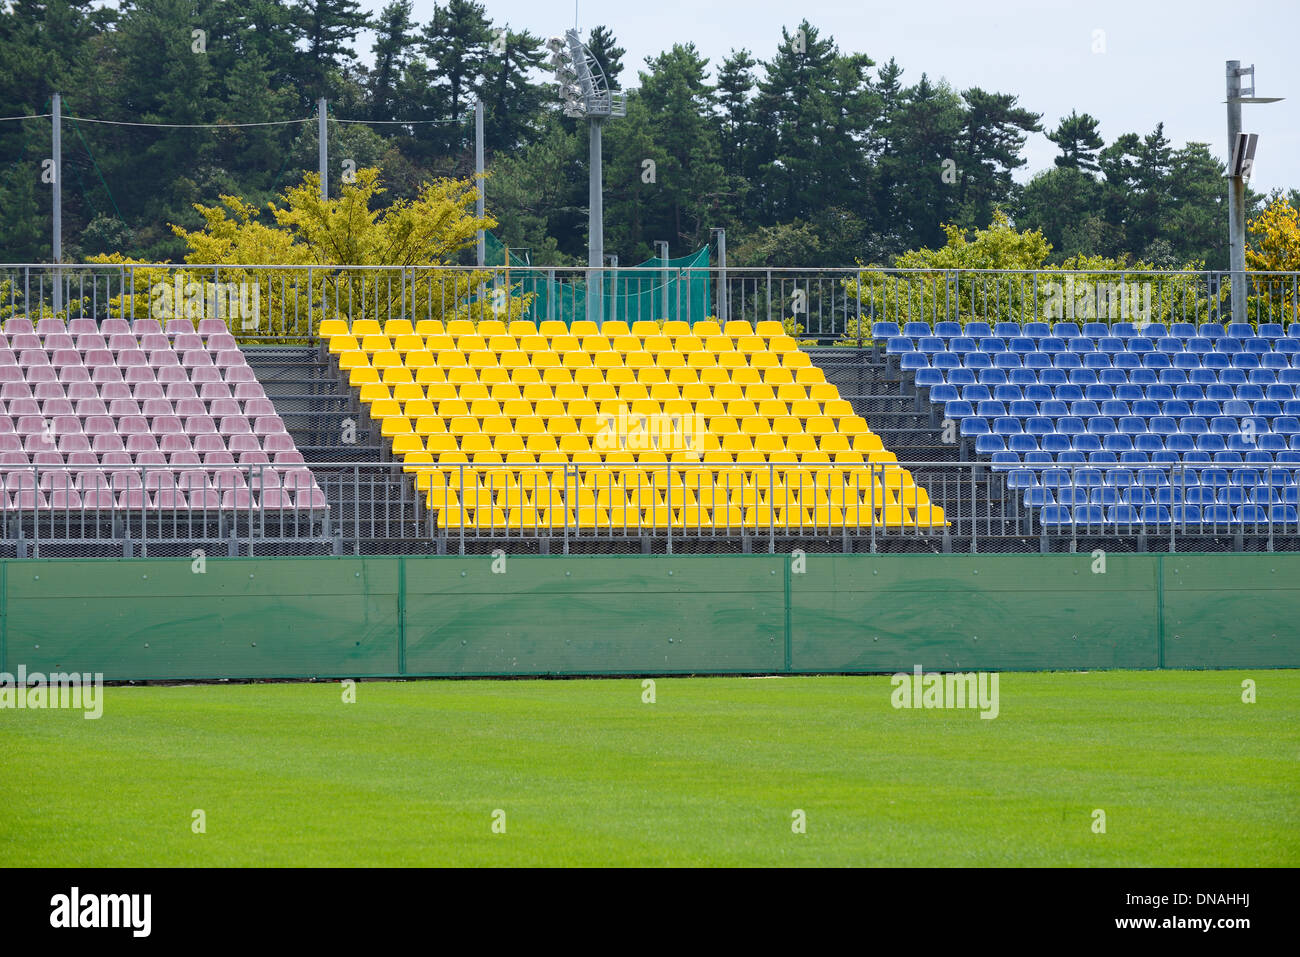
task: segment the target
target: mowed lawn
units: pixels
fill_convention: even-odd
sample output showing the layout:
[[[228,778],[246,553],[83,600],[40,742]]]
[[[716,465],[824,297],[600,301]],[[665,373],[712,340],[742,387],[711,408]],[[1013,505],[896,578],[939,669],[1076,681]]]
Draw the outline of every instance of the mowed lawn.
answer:
[[[1122,672],[1001,675],[999,717],[981,720],[977,711],[894,710],[889,677],[659,679],[648,705],[639,679],[368,682],[356,685],[356,703],[344,703],[339,683],[109,688],[100,721],[66,711],[0,711],[0,865],[871,865],[1268,866],[1300,864],[1300,671]],[[1257,703],[1242,703],[1242,681],[1256,681]],[[191,830],[194,810],[204,811],[206,834]],[[806,834],[792,831],[795,810],[804,811]],[[1094,810],[1105,812],[1105,833],[1094,833]],[[492,831],[497,810],[504,812],[505,833]]]

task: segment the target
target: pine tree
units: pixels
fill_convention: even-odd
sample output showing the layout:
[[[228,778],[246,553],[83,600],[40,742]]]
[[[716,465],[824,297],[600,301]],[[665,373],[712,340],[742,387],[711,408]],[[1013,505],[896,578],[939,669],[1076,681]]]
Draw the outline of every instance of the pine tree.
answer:
[[[603,25],[598,25],[592,29],[586,42],[587,48],[600,65],[610,90],[617,91],[622,89],[620,77],[624,68],[622,57],[626,54],[626,50],[619,46],[611,30]]]
[[[1099,121],[1086,113],[1081,115],[1072,110],[1070,116],[1062,119],[1056,130],[1046,134],[1048,139],[1057,144],[1062,154],[1054,159],[1055,165],[1062,168],[1069,168],[1095,172],[1100,168],[1097,162],[1097,152],[1105,143],[1097,131]]]
[[[392,0],[381,10],[377,25],[378,34],[372,48],[376,64],[369,76],[370,115],[375,120],[392,120],[396,86],[408,60],[408,49],[411,43],[412,13],[412,0]]]

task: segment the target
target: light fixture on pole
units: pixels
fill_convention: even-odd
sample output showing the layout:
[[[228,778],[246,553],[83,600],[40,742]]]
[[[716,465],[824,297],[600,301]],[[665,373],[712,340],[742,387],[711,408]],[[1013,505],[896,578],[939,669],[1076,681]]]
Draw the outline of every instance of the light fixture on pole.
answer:
[[[1255,66],[1242,69],[1238,60],[1226,61],[1228,142],[1230,165],[1226,175],[1229,180],[1229,205],[1231,292],[1231,319],[1236,322],[1246,322],[1245,239],[1245,185],[1252,171],[1258,135],[1244,134],[1241,129],[1241,104],[1265,104],[1281,101],[1280,97],[1255,97]],[[1243,88],[1242,79],[1245,75],[1251,78],[1250,89]]]
[[[587,280],[587,318],[600,326],[603,315],[603,216],[601,127],[606,118],[626,115],[626,97],[612,91],[598,61],[583,44],[576,29],[571,29],[562,37],[552,37],[546,42],[550,55],[547,63],[553,68],[560,102],[565,116],[588,119],[590,140],[589,161],[589,265]]]

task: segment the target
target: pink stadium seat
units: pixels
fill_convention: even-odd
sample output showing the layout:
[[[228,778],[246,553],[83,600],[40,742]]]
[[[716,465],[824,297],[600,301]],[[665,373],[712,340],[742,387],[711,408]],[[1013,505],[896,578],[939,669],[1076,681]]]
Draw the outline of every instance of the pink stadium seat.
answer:
[[[32,322],[28,319],[24,317],[12,317],[4,323],[4,331],[7,336],[12,336],[17,333],[34,333],[34,328]]]
[[[202,337],[192,332],[177,335],[173,341],[173,348],[179,353],[188,353],[194,351],[202,352],[210,364],[211,361],[210,356],[207,356]]]
[[[71,468],[78,469],[86,467],[94,467],[99,465],[99,456],[92,451],[83,451],[81,452],[71,452],[66,457],[66,464]]]
[[[41,407],[43,415],[48,418],[63,415],[74,415],[74,406],[67,398],[50,398],[43,401]]]
[[[131,330],[132,334],[138,337],[153,334],[162,334],[162,325],[158,320],[150,318],[135,319],[131,326]]]
[[[25,376],[28,382],[51,381],[57,381],[57,376],[46,355],[43,351],[27,350],[20,354],[20,365],[25,371]]]
[[[220,319],[213,318],[211,319],[203,319],[199,321],[197,329],[198,333],[205,337],[216,334],[223,334],[229,332],[225,322]]]
[[[50,494],[50,508],[60,510],[82,509],[83,505],[80,494],[74,490],[66,489],[56,489]]]
[[[83,508],[89,510],[111,510],[114,505],[113,493],[105,488],[98,488],[87,491],[83,490],[81,494]]]
[[[174,405],[164,397],[154,397],[143,400],[140,410],[142,414],[154,420],[153,427],[155,431],[160,431],[160,427],[157,421],[158,417],[174,416]]]
[[[215,365],[225,368],[246,367],[246,359],[242,352],[238,348],[226,349],[216,352],[215,359]]]
[[[66,463],[61,453],[53,450],[39,451],[32,455],[32,465],[38,467],[63,467]]]
[[[274,452],[273,459],[274,464],[278,467],[301,465],[305,463],[302,453],[295,449],[293,450],[279,450]],[[268,437],[268,444],[270,439],[275,437]],[[271,451],[268,447],[267,452]]]
[[[92,381],[98,385],[117,384],[122,384],[124,381],[121,370],[115,366],[102,365],[95,367],[92,373]],[[107,399],[113,397],[106,394],[105,390],[101,389],[101,395]],[[125,390],[125,395],[131,395],[129,388]]]
[[[139,337],[140,348],[150,354],[152,362],[153,355],[173,354],[172,349],[172,339],[161,333],[145,334]]]
[[[294,503],[289,493],[279,488],[269,488],[260,494],[261,507],[265,510],[272,510],[289,509],[294,507]]]
[[[239,403],[232,398],[216,398],[211,401],[209,408],[209,414],[214,417],[223,418],[227,416],[241,416],[243,413]]]
[[[130,325],[125,319],[105,319],[100,325],[100,333],[106,337],[118,334],[130,334]]]
[[[213,472],[213,486],[220,490],[247,488],[247,482],[244,472],[237,468],[223,468]]]
[[[210,488],[211,484],[206,471],[201,469],[190,469],[181,472],[177,478],[176,487],[187,492],[198,491]]]
[[[23,489],[14,494],[12,498],[14,507],[21,510],[44,509],[50,507],[44,494],[38,490],[30,489]]]
[[[118,507],[122,509],[139,511],[153,507],[153,500],[141,489],[132,489],[120,492],[117,502]]]
[[[188,509],[190,506],[185,493],[173,488],[162,488],[156,493],[155,504],[158,509]]]
[[[192,382],[177,382],[175,383],[169,383],[166,387],[166,397],[173,402],[177,402],[182,399],[190,399],[197,398],[198,393]]]
[[[193,451],[203,454],[226,451],[226,445],[224,437],[215,433],[201,433],[189,436],[192,442]]]
[[[43,490],[48,491],[56,489],[67,489],[75,487],[75,476],[69,469],[52,469],[41,472],[39,486]]]
[[[137,455],[141,453],[158,451],[158,444],[157,440],[153,434],[131,434],[127,436],[126,446],[126,450],[131,453]]]
[[[223,353],[240,349],[236,340],[232,335],[227,333],[211,335],[207,340],[207,348],[209,352],[218,353]]]
[[[174,468],[188,468],[197,467],[202,464],[199,454],[191,450],[184,450],[170,453],[169,458],[169,464]]]
[[[133,396],[138,401],[143,401],[149,399],[161,399],[168,398],[166,388],[161,384],[154,382],[143,382],[136,383],[131,387]]]
[[[111,473],[110,485],[113,490],[118,492],[126,490],[143,488],[141,473],[133,469],[120,469]]]
[[[171,489],[176,487],[176,476],[170,469],[145,470],[143,486],[146,490],[152,492],[162,489]]]
[[[141,415],[136,414],[119,417],[116,424],[118,433],[122,435],[141,434],[147,434],[151,432],[147,418]]]
[[[63,350],[70,350],[76,353],[75,342],[72,336],[62,333],[47,335],[44,340],[43,345],[46,351],[55,352]]]
[[[226,450],[203,453],[203,463],[206,467],[213,468],[230,467],[235,465],[235,460],[232,454]]]
[[[181,363],[185,368],[213,367],[212,357],[206,350],[190,348],[186,350],[182,355]]]
[[[74,453],[91,451],[91,443],[89,438],[83,434],[59,435],[57,448],[59,452],[65,455]]]
[[[84,317],[74,318],[69,320],[67,328],[69,333],[75,336],[89,333],[92,334],[96,333],[98,329],[98,324],[95,319]]]
[[[224,509],[247,510],[256,507],[252,492],[245,488],[226,490],[222,493],[221,506]]]
[[[120,398],[112,400],[109,404],[109,415],[115,418],[120,418],[126,416],[138,416],[142,414],[139,403],[133,398]]]
[[[220,399],[228,399],[232,397],[230,386],[224,382],[218,381],[204,382],[200,388],[200,397],[209,402]]]
[[[43,401],[55,398],[62,398],[66,397],[66,393],[62,385],[56,381],[42,381],[35,384],[33,391],[33,397],[39,401]]]
[[[6,452],[21,451],[22,445],[22,438],[15,433],[0,433],[0,452]],[[12,427],[12,422],[6,419],[5,421]]]
[[[219,493],[210,489],[203,489],[186,493],[188,498],[191,509],[216,510],[221,507],[221,497]]]
[[[43,351],[43,344],[40,338],[33,334],[22,334],[11,337],[10,342],[10,347],[17,353],[29,352],[33,353],[39,351]],[[27,364],[20,359],[20,364]]]
[[[182,318],[174,318],[167,321],[164,328],[165,333],[171,336],[178,336],[184,334],[195,335],[195,325],[191,320]]]
[[[16,417],[34,415],[40,415],[40,404],[34,399],[29,397],[27,398],[14,398],[7,401],[9,416]]]
[[[153,369],[147,366],[136,366],[124,368],[124,379],[128,384],[135,385],[150,383],[156,383],[156,377]]]
[[[101,456],[111,453],[120,453],[125,451],[125,446],[123,438],[115,433],[99,433],[92,437],[92,450]]]
[[[114,353],[119,355],[123,352],[138,351],[139,345],[138,341],[135,337],[128,334],[120,334],[107,337],[108,349]]]
[[[66,325],[62,320],[52,317],[45,317],[38,320],[33,331],[37,334],[42,336],[54,333],[60,333],[66,331]]]
[[[238,452],[238,464],[241,466],[247,466],[266,465],[270,464],[269,456],[263,451],[259,450],[250,450]]]
[[[70,346],[65,348],[60,348],[53,350],[52,357],[52,364],[57,368],[67,366],[79,366],[83,365],[82,354],[76,349]]]
[[[160,451],[173,455],[178,452],[191,451],[192,448],[189,437],[183,434],[175,434],[170,433],[159,436]]]
[[[207,414],[207,406],[202,400],[196,397],[192,397],[175,401],[175,410],[177,415],[183,418],[187,418],[191,416],[202,416]]]
[[[272,415],[259,417],[256,421],[254,428],[255,434],[266,436],[287,433],[282,419],[278,416]]]
[[[160,451],[154,450],[138,453],[135,457],[135,463],[137,466],[164,467],[168,465],[167,456]]]
[[[185,430],[187,434],[194,435],[212,433],[217,431],[215,423],[211,417],[206,415],[190,415],[185,420]]]
[[[10,470],[5,473],[5,488],[11,491],[26,488],[36,489],[36,473],[32,468],[23,470]]]
[[[101,453],[101,465],[107,468],[114,468],[129,467],[134,465],[132,457],[123,450]],[[118,441],[121,441],[119,436]]]
[[[155,366],[155,373],[159,383],[165,385],[176,382],[186,382],[190,381],[190,377],[186,370],[177,365],[163,365],[161,366]]]
[[[91,376],[90,369],[84,366],[66,366],[56,369],[58,381],[65,384],[80,382],[88,384],[91,380]]]
[[[214,366],[198,366],[190,370],[190,379],[194,382],[196,386],[205,384],[218,383],[223,382],[221,371]]]
[[[252,452],[262,452],[261,445],[258,438],[251,434],[235,434],[226,436],[227,447],[232,454],[241,455]]]
[[[107,341],[102,335],[97,332],[91,332],[78,335],[75,340],[76,347],[81,353],[85,353],[93,351],[108,351]]]
[[[229,415],[220,419],[219,430],[225,436],[239,435],[251,435],[253,430],[251,425],[247,419],[241,415]]]

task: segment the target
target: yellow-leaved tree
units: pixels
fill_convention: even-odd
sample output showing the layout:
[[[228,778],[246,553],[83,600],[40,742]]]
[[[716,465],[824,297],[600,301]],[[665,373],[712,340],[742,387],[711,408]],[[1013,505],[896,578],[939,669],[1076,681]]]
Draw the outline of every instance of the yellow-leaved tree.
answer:
[[[1249,224],[1245,256],[1248,270],[1275,273],[1300,271],[1300,211],[1281,198],[1275,200]],[[1250,276],[1250,297],[1248,313],[1251,319],[1287,323],[1295,321],[1300,310],[1300,282],[1293,276]]]
[[[308,336],[324,319],[437,320],[498,318],[506,322],[525,313],[532,297],[500,285],[500,270],[457,267],[454,259],[475,243],[477,230],[495,227],[496,219],[473,215],[478,189],[470,179],[440,179],[424,183],[416,198],[383,205],[378,169],[357,169],[354,182],[343,182],[338,198],[321,199],[318,174],[308,173],[301,184],[283,191],[282,204],[268,203],[273,224],[260,221],[258,208],[234,196],[223,195],[218,206],[195,205],[205,224],[198,230],[171,227],[188,247],[183,270],[149,268],[117,255],[96,257],[94,261],[120,264],[130,272],[122,296],[114,301],[115,314],[137,317],[224,318],[235,333],[247,338]]]

